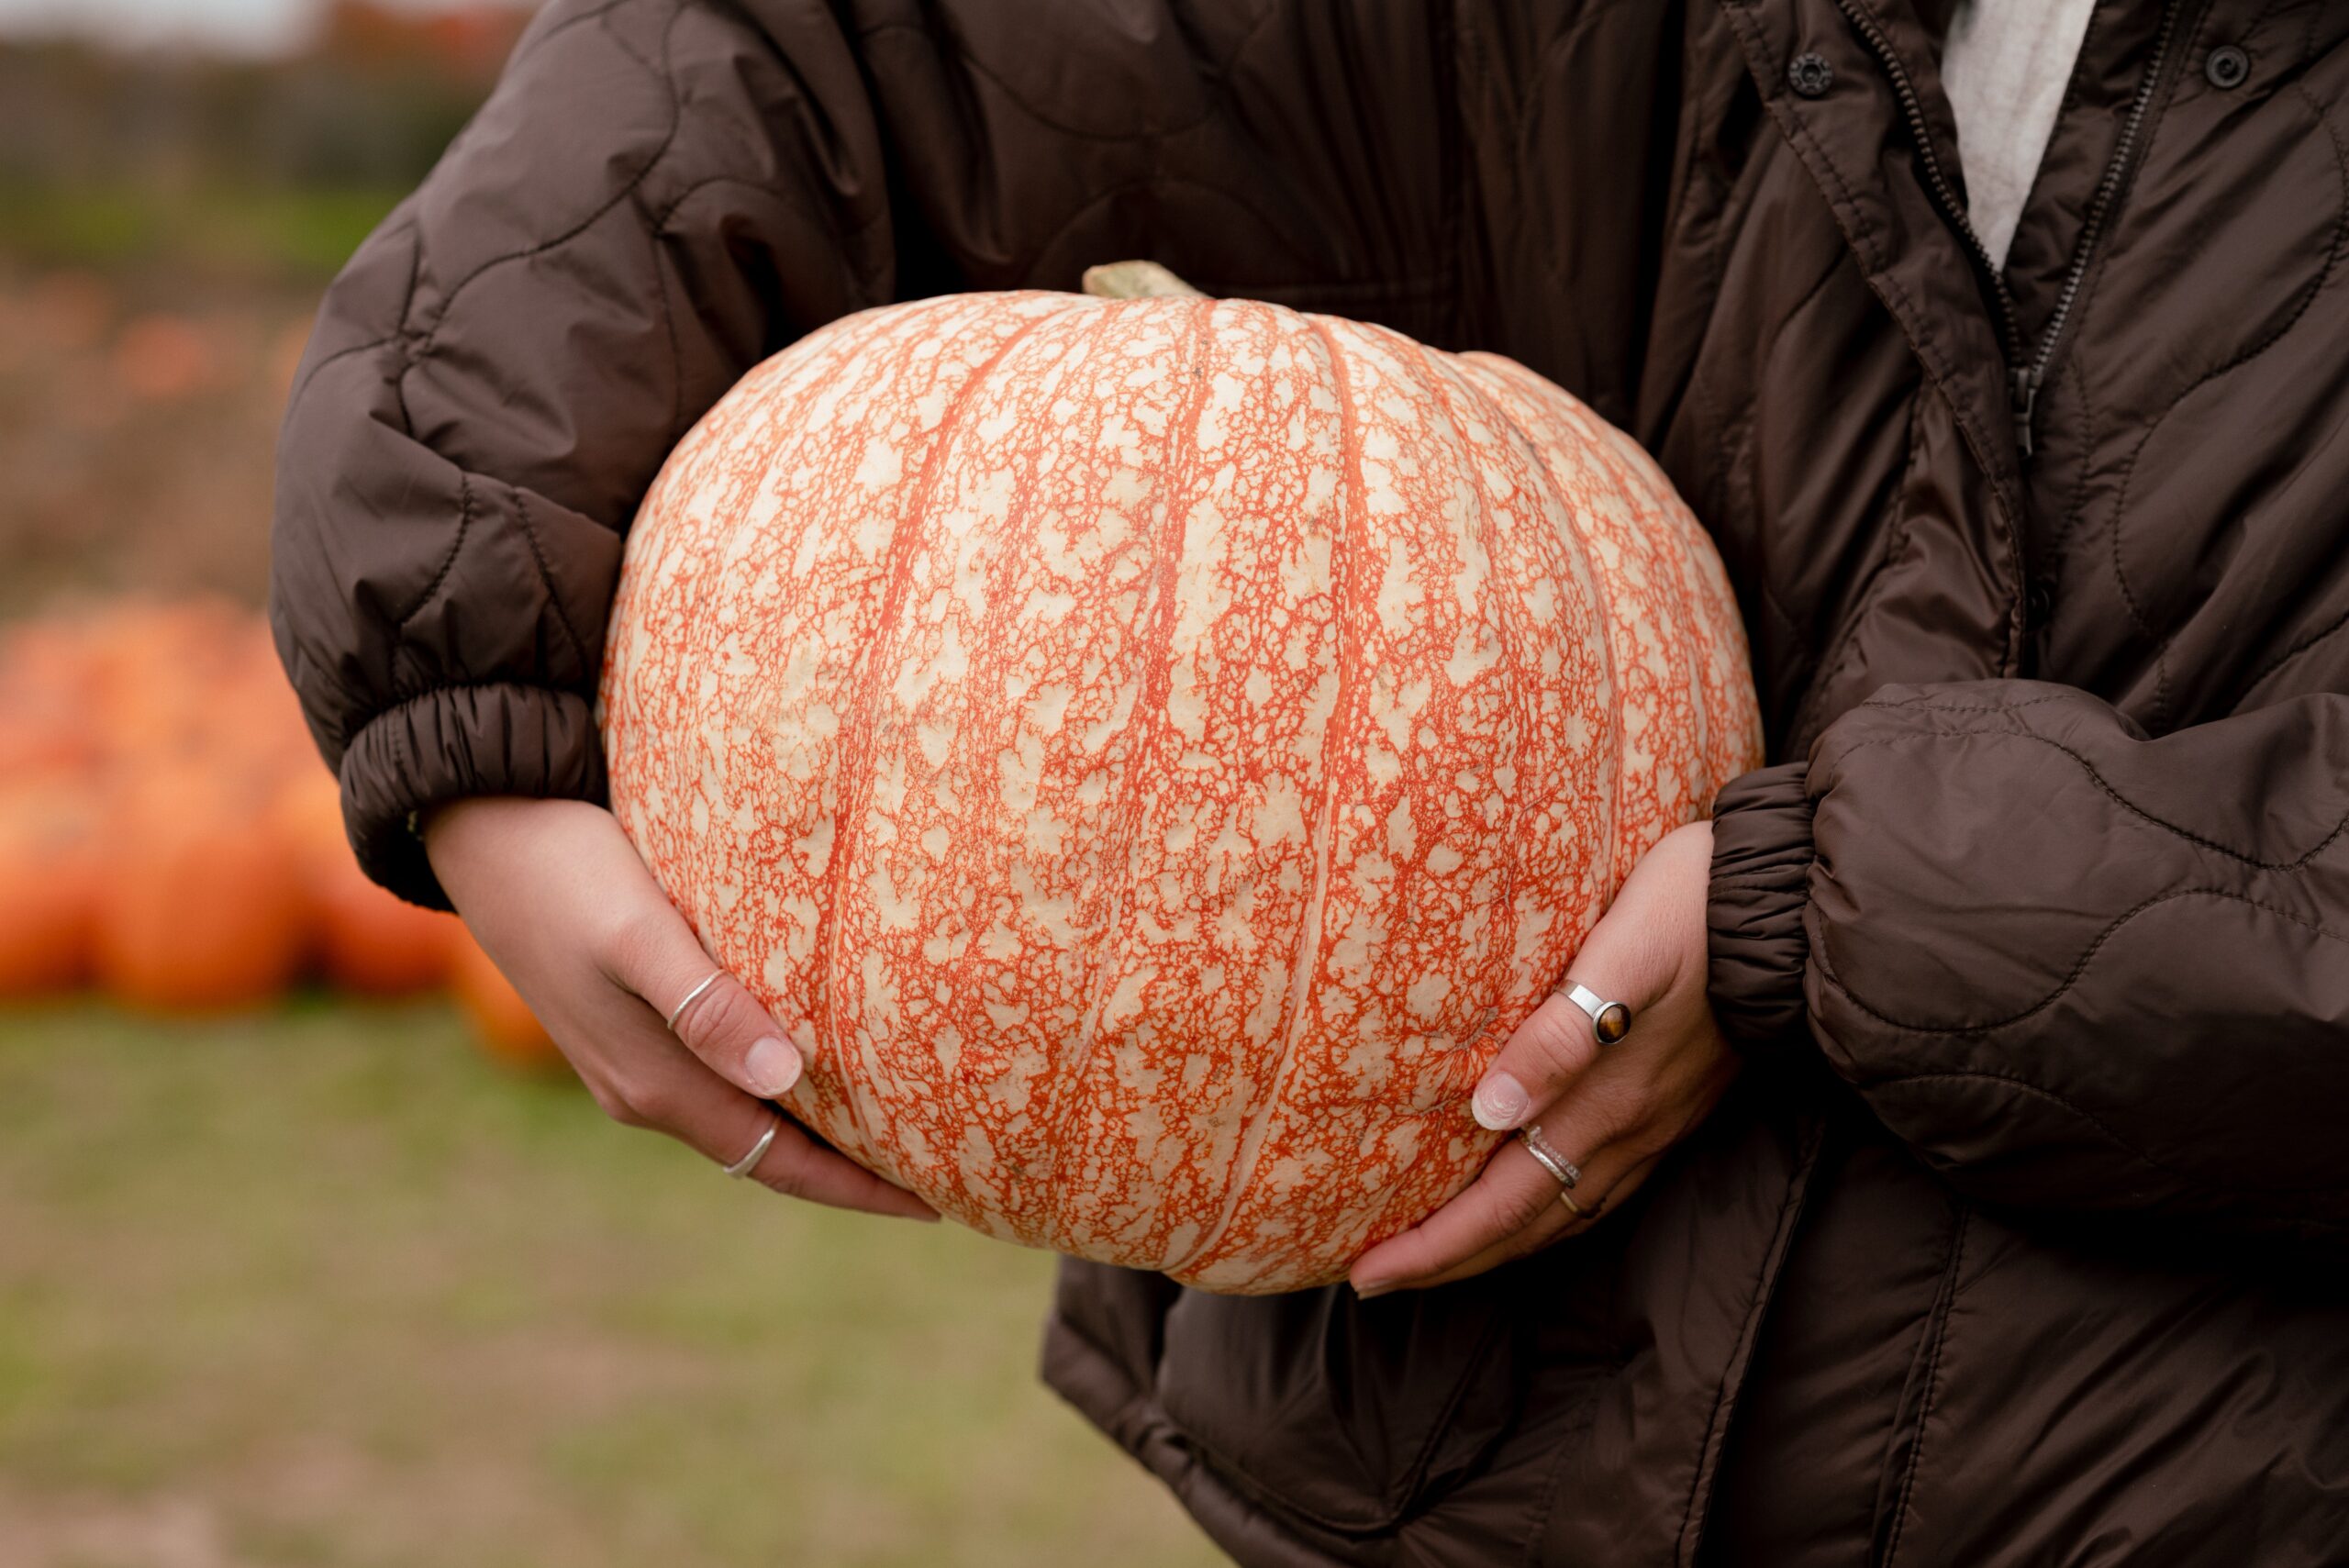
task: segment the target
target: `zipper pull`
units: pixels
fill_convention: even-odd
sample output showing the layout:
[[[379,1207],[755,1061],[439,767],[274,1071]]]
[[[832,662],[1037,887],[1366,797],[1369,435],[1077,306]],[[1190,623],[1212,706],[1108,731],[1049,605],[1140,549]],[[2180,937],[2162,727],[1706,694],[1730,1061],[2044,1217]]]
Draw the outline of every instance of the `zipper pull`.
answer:
[[[2032,424],[2040,377],[2034,368],[2019,368],[2013,372],[2010,380],[2010,403],[2021,457],[2027,459],[2033,455]]]

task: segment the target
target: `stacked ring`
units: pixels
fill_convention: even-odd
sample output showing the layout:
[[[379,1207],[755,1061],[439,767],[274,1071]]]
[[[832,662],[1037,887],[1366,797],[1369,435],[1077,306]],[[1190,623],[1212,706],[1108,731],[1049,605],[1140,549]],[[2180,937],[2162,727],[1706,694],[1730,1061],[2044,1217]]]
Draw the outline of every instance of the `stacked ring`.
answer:
[[[1581,1178],[1581,1170],[1575,1163],[1560,1153],[1551,1145],[1538,1125],[1529,1124],[1520,1131],[1519,1137],[1528,1151],[1560,1184],[1562,1194],[1576,1185]]]

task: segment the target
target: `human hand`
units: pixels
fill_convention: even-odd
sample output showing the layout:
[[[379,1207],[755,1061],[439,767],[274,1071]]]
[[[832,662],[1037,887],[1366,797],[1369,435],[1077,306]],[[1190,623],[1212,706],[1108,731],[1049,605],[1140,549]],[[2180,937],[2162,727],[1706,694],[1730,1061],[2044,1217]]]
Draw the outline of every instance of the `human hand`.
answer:
[[[1586,1229],[1636,1190],[1663,1154],[1703,1120],[1733,1080],[1739,1062],[1715,1024],[1708,998],[1706,910],[1710,874],[1711,825],[1700,820],[1667,834],[1642,859],[1573,962],[1572,977],[1602,997],[1625,1003],[1634,1017],[1630,1033],[1613,1046],[1597,1044],[1591,1017],[1562,995],[1553,995],[1512,1034],[1478,1085],[1472,1106],[1478,1123],[1496,1131],[1538,1124],[1553,1149],[1580,1166],[1580,1179],[1564,1195],[1582,1210],[1579,1217],[1563,1201],[1559,1181],[1515,1138],[1499,1149],[1476,1181],[1420,1225],[1374,1246],[1355,1262],[1349,1277],[1361,1296],[1432,1285],[1473,1275]]]
[[[816,1038],[807,1020],[781,1028],[740,984],[724,973],[694,995],[718,967],[660,888],[609,811],[576,801],[482,797],[443,805],[424,824],[425,847],[436,874],[474,936],[535,1012],[605,1112],[623,1125],[665,1131],[722,1166],[746,1156],[779,1115],[769,1101],[796,1084]],[[782,1116],[776,1135],[749,1175],[775,1191],[836,1207],[924,1219],[937,1217],[921,1200],[859,1166]],[[690,995],[673,1033],[663,1020]]]

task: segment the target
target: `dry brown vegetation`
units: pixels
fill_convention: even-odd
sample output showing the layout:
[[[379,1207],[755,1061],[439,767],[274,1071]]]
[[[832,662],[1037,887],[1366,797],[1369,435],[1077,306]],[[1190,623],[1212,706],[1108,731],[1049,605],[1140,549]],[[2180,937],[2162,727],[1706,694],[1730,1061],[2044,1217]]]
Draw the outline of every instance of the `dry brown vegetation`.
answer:
[[[0,263],[0,617],[12,617],[63,597],[130,589],[173,593],[214,590],[256,605],[265,593],[273,441],[284,395],[310,326],[307,291],[257,285],[173,288],[168,282],[119,283],[90,271]]]

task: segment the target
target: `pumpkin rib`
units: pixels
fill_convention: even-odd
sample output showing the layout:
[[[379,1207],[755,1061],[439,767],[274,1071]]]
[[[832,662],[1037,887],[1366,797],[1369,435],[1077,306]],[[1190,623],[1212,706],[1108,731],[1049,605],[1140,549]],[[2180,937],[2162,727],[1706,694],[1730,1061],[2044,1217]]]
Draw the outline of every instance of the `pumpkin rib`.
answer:
[[[1580,523],[1576,506],[1557,474],[1549,457],[1514,411],[1506,407],[1507,426],[1524,449],[1536,473],[1551,492],[1553,502],[1574,540],[1578,576],[1586,583],[1600,635],[1596,640],[1604,651],[1603,664],[1606,679],[1605,711],[1620,711],[1628,695],[1617,642],[1619,622],[1612,595],[1598,573],[1586,569],[1593,557],[1589,537]],[[1615,724],[1612,764],[1609,769],[1609,831],[1600,836],[1605,860],[1590,879],[1603,903],[1616,886],[1620,825],[1623,817],[1627,725]],[[1514,371],[1515,361],[1501,361]]]
[[[1496,431],[1509,431],[1515,425],[1443,357],[1411,343],[1414,352],[1404,356],[1445,417],[1464,456],[1463,465],[1475,485],[1478,501],[1478,532],[1491,578],[1505,579],[1497,539],[1494,504],[1485,463],[1461,417],[1450,383],[1456,377],[1460,389],[1486,402]],[[1509,992],[1515,980],[1508,955],[1514,951],[1521,917],[1517,900],[1525,857],[1520,851],[1526,790],[1512,791],[1501,841],[1508,847],[1504,882],[1494,905],[1508,926],[1491,938],[1497,973],[1487,988],[1487,1013],[1499,1017],[1510,1012]],[[1513,768],[1520,764],[1525,738],[1534,733],[1535,719],[1520,653],[1522,639],[1508,634],[1517,607],[1513,594],[1497,590],[1493,596],[1495,618],[1502,622],[1501,653],[1508,674],[1509,706],[1517,716],[1520,751],[1509,759]],[[1407,1227],[1388,1227],[1387,1218],[1404,1198],[1406,1188],[1389,1183],[1380,1201],[1357,1228],[1367,1247]],[[1531,453],[1520,453],[1528,478],[1539,482],[1542,469]],[[1498,1052],[1498,1038],[1475,1067],[1476,1077]],[[1423,1122],[1433,1113],[1419,1113]]]
[[[885,558],[889,565],[879,625],[866,650],[854,688],[857,700],[850,706],[858,751],[843,745],[840,774],[846,784],[836,815],[841,826],[827,870],[815,948],[822,956],[816,973],[823,994],[818,1031],[818,1051],[828,1047],[845,1055],[846,1034],[837,1016],[841,899],[846,871],[861,843],[860,828],[872,794],[871,715],[883,680],[879,650],[889,644],[904,610],[911,553],[920,544],[915,520],[922,515],[939,481],[941,458],[950,449],[960,416],[983,383],[1012,349],[1060,312],[1039,311],[1022,320],[955,389],[924,453],[919,474],[892,530]],[[879,1146],[886,1144],[863,1125],[853,1094],[842,1096],[846,1112],[858,1135]],[[876,1062],[862,1051],[857,1057],[860,1073],[868,1083],[876,1076]]]
[[[1324,319],[1300,315],[1324,353],[1339,410],[1346,506],[1330,555],[1331,593],[1341,636],[1336,654],[1338,687],[1320,745],[1321,795],[1316,809],[1312,886],[1299,927],[1278,1049],[1265,1106],[1250,1106],[1248,1127],[1233,1160],[1219,1219],[1189,1254],[1166,1265],[1170,1274],[1198,1265],[1221,1247],[1256,1175],[1263,1151],[1297,1059],[1297,1048],[1314,970],[1319,969],[1330,872],[1335,839],[1339,761],[1353,753],[1337,744],[1357,703],[1362,648],[1346,608],[1347,594],[1354,589],[1365,517],[1361,435],[1343,356]]]
[[[1142,669],[1132,724],[1148,723],[1142,750],[1126,763],[1127,788],[1118,844],[1121,853],[1107,863],[1129,864],[1141,821],[1149,814],[1154,751],[1148,742],[1163,740],[1169,728],[1165,716],[1179,628],[1179,575],[1191,512],[1197,503],[1188,489],[1197,473],[1197,434],[1211,385],[1205,364],[1214,345],[1217,301],[1202,297],[1187,303],[1194,385],[1179,424],[1172,419],[1163,448],[1169,467],[1160,525],[1154,531],[1152,573],[1159,590],[1150,611],[1159,628],[1145,639],[1155,650]],[[1086,976],[1093,996],[1080,1024],[1074,1070],[1059,1076],[1047,1099],[1046,1124],[1063,1126],[1063,1105],[1073,1097],[1082,1104],[1082,1090],[1097,1065],[1101,1015],[1110,998],[1108,987],[1097,983],[1102,972],[1119,977],[1115,967],[1096,962]],[[1055,1144],[1046,1191],[1058,1231],[1070,1240],[1069,1215],[1060,1199],[1066,1160],[1083,1140],[1071,1136]],[[1098,929],[1106,936],[1121,929],[1129,907],[1119,895],[1131,889],[1127,879],[1111,878],[1108,913]],[[1105,301],[1098,313],[1110,316],[1116,307]],[[1097,940],[1086,945],[1097,954],[1102,945]]]
[[[1682,766],[1685,786],[1692,796],[1710,797],[1702,782],[1709,764],[1702,702],[1698,696],[1701,673],[1694,667],[1685,573],[1681,570],[1685,551],[1675,531],[1644,530],[1638,534],[1656,591],[1645,608],[1663,624],[1663,641],[1678,674],[1671,689],[1688,695],[1687,706],[1696,732],[1687,748]],[[1585,404],[1569,406],[1570,421],[1586,436],[1586,449],[1615,479],[1619,491],[1646,490],[1644,476],[1631,473]],[[1668,739],[1675,730],[1658,713],[1652,727]],[[1660,741],[1657,760],[1660,770],[1664,758]],[[1621,868],[1624,878],[1631,874],[1629,865]]]
[[[1585,408],[1581,422],[1609,455],[1610,461],[1654,498],[1659,515],[1666,523],[1682,588],[1674,604],[1685,620],[1681,647],[1688,671],[1687,688],[1691,716],[1698,729],[1697,815],[1709,817],[1715,794],[1742,769],[1740,759],[1758,755],[1761,740],[1758,709],[1749,702],[1743,706],[1744,726],[1734,725],[1735,692],[1747,678],[1748,651],[1731,588],[1708,533],[1673,489],[1670,481],[1654,460],[1626,435]],[[1720,635],[1709,640],[1715,658],[1699,668],[1698,648],[1708,641],[1695,629],[1700,621],[1714,625]]]
[[[1474,448],[1451,389],[1455,380],[1460,390],[1484,402],[1497,431],[1513,428],[1506,414],[1456,371],[1423,350],[1417,361],[1426,373],[1426,381],[1463,447]],[[1521,791],[1512,795],[1509,817],[1501,840],[1512,848],[1507,862],[1508,874],[1496,906],[1508,912],[1512,950],[1520,919],[1515,899],[1523,859],[1517,851],[1524,795]],[[1510,674],[1510,700],[1520,717],[1520,754],[1510,758],[1512,767],[1520,761],[1524,740],[1535,728],[1519,639],[1506,635],[1501,638],[1504,660]],[[1497,547],[1493,501],[1482,462],[1469,464],[1478,494],[1486,559],[1497,567],[1500,554]],[[1496,617],[1507,623],[1517,607],[1509,595],[1496,595]],[[1528,457],[1528,475],[1538,475],[1541,468]]]
[[[1677,678],[1664,689],[1687,695],[1687,709],[1699,733],[1676,764],[1691,800],[1709,811],[1712,791],[1727,780],[1716,777],[1706,690],[1708,675],[1695,664],[1697,610],[1709,602],[1692,594],[1687,566],[1694,551],[1688,530],[1693,525],[1658,469],[1631,461],[1629,440],[1578,400],[1558,401],[1546,395],[1552,390],[1526,367],[1503,356],[1479,352],[1462,356],[1496,379],[1529,415],[1556,424],[1575,440],[1535,444],[1546,469],[1553,463],[1553,450],[1572,450],[1604,468],[1618,494],[1645,496],[1664,528],[1631,530],[1653,591],[1642,604],[1648,616],[1666,623],[1660,639],[1673,660]],[[1649,715],[1659,736],[1658,771],[1668,762],[1660,746],[1672,728],[1664,712]],[[1609,897],[1631,870],[1629,862],[1611,865],[1605,882]],[[1636,828],[1641,819],[1636,812],[1626,817],[1619,799],[1617,822]],[[1621,623],[1611,608],[1607,620],[1612,639]],[[1629,847],[1619,831],[1613,846],[1619,856]],[[1657,806],[1669,810],[1659,785]]]
[[[1705,677],[1694,661],[1697,638],[1692,623],[1697,599],[1687,575],[1690,552],[1683,530],[1675,526],[1642,538],[1653,539],[1653,552],[1671,568],[1671,583],[1661,584],[1659,615],[1670,617],[1674,635],[1667,639],[1681,674],[1675,689],[1687,695],[1687,707],[1693,733],[1688,750],[1688,784],[1693,795],[1709,804],[1712,784],[1723,782],[1710,779],[1712,752],[1709,717],[1703,695]],[[1650,473],[1629,460],[1625,440],[1584,406],[1575,410],[1575,421],[1584,430],[1593,449],[1624,491],[1645,491],[1661,503]],[[1677,525],[1674,508],[1659,505],[1659,513]]]
[[[933,341],[973,330],[977,315],[967,298],[940,298],[907,307],[880,307],[848,317],[840,330],[821,333],[825,351],[811,365],[778,355],[767,363],[783,371],[760,389],[768,427],[798,429],[818,414],[844,374],[871,361],[899,367],[907,356],[899,345],[907,319],[918,320]],[[844,1072],[838,1095],[824,1091],[820,1075],[801,1075],[801,1095],[816,1098],[807,1119],[825,1119],[832,1140],[845,1152],[873,1164],[888,1157],[888,1145],[863,1126]],[[709,460],[744,483],[751,498],[722,556],[745,556],[742,566],[751,566],[742,534],[762,525],[756,519],[756,502],[776,481],[765,466],[739,470],[718,462],[729,452],[721,447]],[[838,988],[829,963],[810,963],[802,1012],[811,1018],[824,1018]],[[707,888],[714,873],[723,873],[723,860],[718,843],[688,840],[683,850],[708,868],[699,880]],[[706,639],[713,632],[701,606],[713,602],[707,589],[696,589],[678,610]],[[944,407],[930,432],[922,464],[927,466],[954,432]],[[859,639],[867,659],[876,662],[888,643],[888,626],[874,625]],[[829,895],[815,904],[818,920],[839,917],[839,901]],[[845,866],[852,861],[853,844],[837,845],[827,866]],[[865,1080],[872,1083],[881,1063],[868,1054],[859,1054]],[[911,508],[929,472],[924,466],[906,504]],[[835,1029],[830,1049],[844,1057],[852,1051]],[[851,794],[853,779],[841,762],[841,795]],[[725,639],[717,639],[718,645],[701,649],[701,660],[716,660]],[[893,528],[881,572],[903,535]],[[826,1101],[839,1102],[839,1120],[824,1118]],[[984,357],[960,373],[972,376]],[[810,959],[823,950],[810,938]],[[996,352],[1007,345],[1000,340],[986,354]],[[841,518],[827,518],[827,526],[839,526]],[[729,754],[729,766],[740,760]],[[948,385],[941,374],[936,385]],[[845,809],[835,819],[847,819]]]

